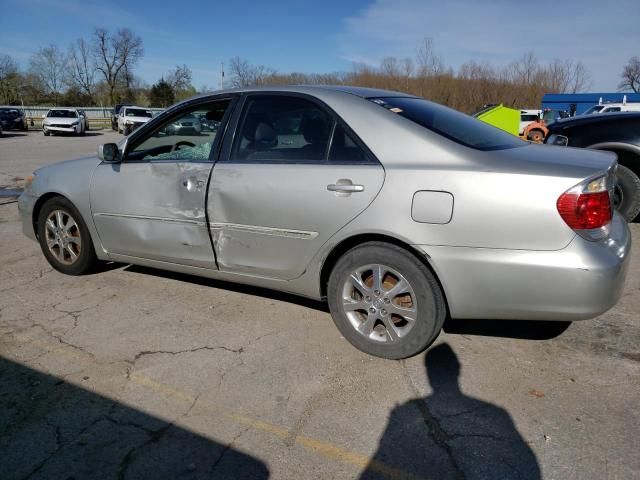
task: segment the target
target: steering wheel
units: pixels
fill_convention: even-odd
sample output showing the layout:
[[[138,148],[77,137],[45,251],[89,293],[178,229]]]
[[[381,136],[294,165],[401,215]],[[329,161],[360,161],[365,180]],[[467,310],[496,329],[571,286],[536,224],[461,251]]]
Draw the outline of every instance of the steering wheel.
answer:
[[[182,147],[186,146],[191,147],[195,147],[196,145],[190,142],[186,141],[179,141],[172,146],[171,151],[172,152],[173,152],[180,149]]]

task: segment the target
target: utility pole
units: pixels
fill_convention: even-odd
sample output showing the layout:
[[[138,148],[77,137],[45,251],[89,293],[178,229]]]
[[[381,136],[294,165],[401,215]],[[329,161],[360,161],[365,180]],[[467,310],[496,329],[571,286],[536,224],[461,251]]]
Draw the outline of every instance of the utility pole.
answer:
[[[224,89],[224,62],[221,62],[220,81],[220,90]]]

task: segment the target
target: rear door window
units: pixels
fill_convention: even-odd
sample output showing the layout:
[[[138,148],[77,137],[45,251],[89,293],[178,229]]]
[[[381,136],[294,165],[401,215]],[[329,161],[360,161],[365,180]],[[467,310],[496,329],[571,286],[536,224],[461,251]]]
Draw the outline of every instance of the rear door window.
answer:
[[[301,97],[281,95],[252,95],[247,100],[239,124],[231,155],[231,161],[250,162],[304,162],[325,162],[334,120],[331,115],[314,102]]]

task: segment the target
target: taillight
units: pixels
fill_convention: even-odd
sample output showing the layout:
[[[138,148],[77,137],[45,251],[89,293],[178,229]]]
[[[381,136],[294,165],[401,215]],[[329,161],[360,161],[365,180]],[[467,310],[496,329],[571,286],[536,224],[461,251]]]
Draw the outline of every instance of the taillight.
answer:
[[[612,210],[609,192],[607,186],[607,176],[603,176],[596,179],[580,184],[564,193],[558,199],[556,205],[560,215],[569,227],[588,240],[599,240],[609,235],[609,227],[612,217]]]

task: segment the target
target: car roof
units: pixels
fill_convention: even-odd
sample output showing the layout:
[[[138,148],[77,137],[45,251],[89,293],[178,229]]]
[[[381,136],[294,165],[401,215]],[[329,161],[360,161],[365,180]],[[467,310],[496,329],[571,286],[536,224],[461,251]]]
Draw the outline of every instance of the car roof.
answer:
[[[77,109],[76,108],[66,107],[52,107],[48,110],[54,110],[71,111],[77,111]]]
[[[605,123],[621,119],[635,119],[640,120],[640,112],[626,111],[628,112],[611,112],[596,114],[582,115],[558,120],[550,124],[548,128],[565,128],[578,125],[584,125],[594,123]]]
[[[402,97],[417,98],[415,96],[400,92],[380,89],[343,85],[267,85],[263,86],[244,87],[220,90],[204,93],[192,98],[208,97],[214,95],[220,95],[238,93],[267,92],[283,92],[312,94],[317,93],[330,92],[345,93],[361,97],[366,99],[380,97]]]

